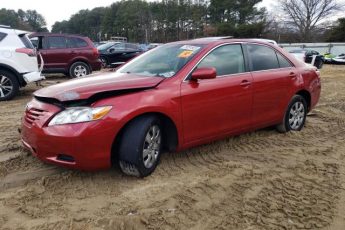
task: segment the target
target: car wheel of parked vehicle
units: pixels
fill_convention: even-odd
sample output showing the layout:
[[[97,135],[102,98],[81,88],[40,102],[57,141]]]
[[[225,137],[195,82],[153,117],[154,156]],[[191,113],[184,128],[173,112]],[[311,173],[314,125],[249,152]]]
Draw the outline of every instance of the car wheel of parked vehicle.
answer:
[[[284,133],[290,131],[290,130],[295,131],[300,131],[303,127],[305,123],[307,112],[307,105],[306,101],[303,97],[299,95],[295,95],[291,100],[289,104],[288,108],[285,114],[283,122],[277,126],[277,130],[282,133]]]
[[[77,62],[71,65],[70,69],[69,73],[72,78],[78,78],[83,77],[89,74],[90,74],[90,70],[88,65],[86,63],[82,62]]]
[[[322,61],[320,61],[317,66],[318,69],[321,69],[323,66],[324,62]]]
[[[123,133],[121,142],[119,148],[119,161],[120,167],[123,173],[134,176],[140,177],[144,177],[150,175],[155,169],[159,161],[162,148],[162,133],[161,124],[159,120],[156,116],[143,116],[132,121],[126,128]]]
[[[18,93],[19,89],[19,85],[17,80],[15,76],[11,73],[7,71],[0,70],[0,101],[10,100],[11,99]]]
[[[108,66],[108,62],[106,58],[104,57],[100,57],[101,62],[102,64],[102,68],[106,68]]]

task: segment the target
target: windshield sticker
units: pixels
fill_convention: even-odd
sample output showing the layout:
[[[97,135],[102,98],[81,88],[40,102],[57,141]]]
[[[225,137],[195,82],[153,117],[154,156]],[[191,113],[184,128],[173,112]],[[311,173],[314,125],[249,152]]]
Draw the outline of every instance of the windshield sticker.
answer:
[[[190,57],[193,53],[193,51],[191,50],[186,50],[182,52],[177,56],[180,58],[186,58]]]
[[[201,48],[197,46],[185,45],[180,48],[180,49],[193,51],[193,52],[198,50]]]

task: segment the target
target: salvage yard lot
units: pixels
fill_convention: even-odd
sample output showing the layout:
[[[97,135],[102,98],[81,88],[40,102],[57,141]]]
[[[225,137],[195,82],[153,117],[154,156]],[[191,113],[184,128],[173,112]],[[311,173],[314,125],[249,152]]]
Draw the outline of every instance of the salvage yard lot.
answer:
[[[163,154],[160,165],[150,177],[140,179],[123,176],[117,169],[94,173],[88,173],[63,169],[41,163],[21,147],[19,134],[20,118],[33,91],[40,87],[34,85],[24,88],[19,96],[12,101],[0,102],[0,229],[178,229],[344,229],[345,221],[345,66],[326,66],[321,70],[322,84],[322,93],[320,102],[314,111],[308,116],[306,126],[302,131],[279,134],[273,129],[265,129],[195,148],[179,153]],[[44,85],[51,84],[65,79],[54,76],[48,78]]]

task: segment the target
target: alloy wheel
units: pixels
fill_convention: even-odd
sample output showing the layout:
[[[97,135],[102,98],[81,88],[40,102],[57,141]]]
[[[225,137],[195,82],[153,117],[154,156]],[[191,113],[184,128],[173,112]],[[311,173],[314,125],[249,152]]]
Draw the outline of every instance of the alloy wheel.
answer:
[[[3,75],[0,75],[0,97],[3,98],[7,96],[12,92],[13,88],[13,84],[11,80],[7,77]]]
[[[106,68],[107,66],[107,62],[105,58],[100,58],[101,62],[102,68]]]
[[[154,125],[152,126],[151,126],[147,133],[144,141],[143,152],[143,161],[144,165],[146,168],[150,168],[154,165],[158,158],[160,152],[161,146],[161,131],[158,125]]]
[[[83,77],[87,75],[87,70],[85,66],[81,65],[77,65],[74,69],[74,73],[76,77]]]
[[[303,103],[299,101],[297,101],[297,102],[293,104],[290,110],[289,115],[289,124],[292,130],[298,130],[303,124],[305,117],[305,109]]]

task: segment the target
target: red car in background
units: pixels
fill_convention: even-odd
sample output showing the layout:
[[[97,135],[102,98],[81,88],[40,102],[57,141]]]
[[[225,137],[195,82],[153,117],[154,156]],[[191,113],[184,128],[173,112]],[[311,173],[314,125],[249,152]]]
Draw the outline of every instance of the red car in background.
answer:
[[[162,151],[177,151],[206,143],[218,139],[275,125],[279,132],[298,131],[303,128],[307,113],[313,109],[319,99],[321,89],[319,73],[315,67],[308,66],[295,59],[279,47],[264,42],[249,40],[217,39],[198,39],[167,44],[147,52],[129,62],[115,72],[96,77],[87,77],[44,88],[34,93],[34,98],[28,103],[22,122],[22,142],[33,154],[43,161],[71,168],[85,170],[96,170],[108,168],[118,163],[125,174],[143,177],[153,172],[157,165]]]
[[[44,62],[44,67],[43,72],[48,73],[63,73],[73,78],[79,77],[83,77],[89,74],[93,71],[97,71],[101,69],[102,64],[99,58],[99,54],[98,49],[94,47],[94,45],[90,39],[86,37],[76,35],[45,33],[34,33],[29,36],[31,41],[42,55]]]

